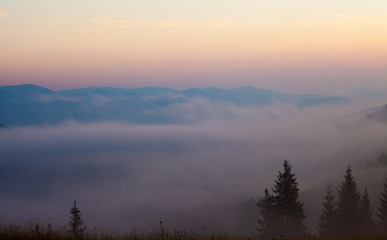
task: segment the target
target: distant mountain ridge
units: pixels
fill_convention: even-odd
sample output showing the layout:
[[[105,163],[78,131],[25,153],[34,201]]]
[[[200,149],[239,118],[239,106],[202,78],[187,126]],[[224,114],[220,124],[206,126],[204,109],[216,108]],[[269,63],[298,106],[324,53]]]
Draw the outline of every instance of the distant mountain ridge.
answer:
[[[256,88],[248,86],[234,89],[223,89],[211,87],[202,89],[194,88],[180,91],[162,87],[145,87],[130,89],[103,87],[94,87],[57,91],[30,84],[25,85],[7,86],[0,87],[0,122],[8,126],[55,124],[70,120],[81,122],[116,121],[123,121],[132,123],[157,124],[184,122],[184,112],[173,112],[174,106],[195,101],[199,99],[215,103],[240,106],[261,106],[279,103],[289,103],[301,108],[322,105],[334,105],[351,102],[347,98],[331,96],[304,94],[290,94]],[[199,109],[196,113],[200,119],[200,113]],[[179,111],[189,111],[184,109]]]
[[[0,90],[3,90],[8,92],[12,94],[23,95],[28,95],[47,94],[53,93],[55,92],[51,90],[46,88],[31,84],[23,84],[25,85],[20,85],[6,86],[0,87]]]
[[[367,118],[372,120],[384,123],[387,123],[387,103],[386,105],[378,110],[371,113],[367,115]]]

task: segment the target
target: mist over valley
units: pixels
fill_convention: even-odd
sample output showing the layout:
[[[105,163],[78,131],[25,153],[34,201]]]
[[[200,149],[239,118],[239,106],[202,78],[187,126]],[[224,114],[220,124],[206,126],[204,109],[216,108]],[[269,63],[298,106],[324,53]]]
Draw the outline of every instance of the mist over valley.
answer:
[[[133,229],[154,229],[161,219],[166,227],[186,229],[202,229],[204,225],[210,231],[219,232],[226,231],[255,235],[259,213],[256,203],[266,187],[271,188],[284,160],[289,160],[297,177],[307,217],[306,224],[310,233],[315,233],[325,187],[329,184],[335,189],[340,183],[347,166],[351,164],[360,192],[367,185],[374,208],[378,207],[380,194],[387,171],[387,164],[379,159],[387,150],[387,129],[385,123],[385,108],[382,103],[366,107],[358,101],[343,97],[304,94],[300,95],[288,94],[249,87],[228,90],[211,88],[180,91],[164,88],[117,89],[109,88],[84,88],[57,92],[33,85],[0,87],[0,122],[6,127],[0,128],[0,174],[2,178],[0,185],[0,208],[3,222],[44,221],[58,226],[67,225],[68,210],[73,200],[77,200],[87,225],[101,229],[107,228],[122,231]]]

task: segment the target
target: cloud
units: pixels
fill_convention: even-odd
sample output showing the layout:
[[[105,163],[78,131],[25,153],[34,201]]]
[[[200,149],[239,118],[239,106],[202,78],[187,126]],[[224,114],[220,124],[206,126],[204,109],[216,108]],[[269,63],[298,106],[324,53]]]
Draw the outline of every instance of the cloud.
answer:
[[[135,22],[137,21],[121,20],[113,20],[106,18],[90,18],[89,21],[92,21],[97,23],[112,24],[127,24],[131,22]]]
[[[40,95],[39,97],[39,101],[45,103],[53,103],[58,101],[73,102],[75,103],[80,102],[84,99],[81,97],[70,97],[62,96],[58,94],[53,94],[49,95]]]
[[[161,26],[177,26],[188,25],[192,23],[190,22],[169,22],[162,21],[158,22],[154,22],[151,24],[153,24]]]
[[[129,231],[134,228],[157,227],[158,220],[163,220],[167,227],[200,228],[204,225],[212,231],[234,231],[256,233],[256,220],[258,212],[254,200],[247,200],[251,197],[257,198],[266,187],[271,187],[284,159],[290,160],[303,191],[323,182],[336,173],[342,174],[347,164],[366,159],[374,159],[387,141],[387,131],[384,125],[369,122],[344,128],[337,126],[329,120],[350,110],[343,108],[322,107],[301,110],[289,105],[280,105],[258,108],[232,106],[196,100],[183,103],[168,110],[171,115],[182,115],[200,110],[207,119],[193,124],[136,125],[111,122],[80,124],[70,122],[54,127],[22,127],[2,130],[0,137],[0,174],[2,178],[0,185],[0,208],[3,222],[27,221],[33,219],[48,221],[57,226],[66,225],[68,218],[68,210],[73,200],[77,200],[87,225]],[[97,104],[104,104],[105,98],[95,98]],[[189,114],[185,118],[196,118]]]
[[[138,27],[147,23],[144,22],[142,21],[123,19],[119,19],[103,18],[89,18],[89,21],[91,21],[95,23],[104,25],[108,28],[121,28]]]
[[[345,26],[356,26],[379,25],[385,25],[387,22],[387,14],[381,14],[357,15],[345,13],[336,13],[332,15],[333,19],[327,20],[328,19],[320,20],[310,20],[289,21],[283,22],[278,18],[283,17],[279,14],[265,15],[258,16],[256,20],[251,19],[247,20],[239,16],[232,16],[224,18],[199,21],[145,21],[133,19],[132,20],[126,19],[117,19],[98,17],[89,18],[90,21],[100,24],[104,24],[109,26],[109,28],[126,28],[130,27],[153,26],[167,27],[188,26],[215,27],[226,27],[230,26],[249,27],[265,27],[262,21],[267,22],[271,22],[277,26],[289,27],[321,27],[329,26],[331,27],[336,26],[340,27]]]
[[[194,26],[215,27],[222,27],[226,26],[235,25],[235,23],[227,22],[217,22],[213,23],[203,22],[181,21],[147,21],[135,20],[121,19],[101,18],[95,17],[93,18],[89,18],[89,21],[95,22],[95,23],[108,25],[111,28],[126,28],[130,27],[149,26],[175,27],[178,26]]]
[[[147,26],[145,25],[152,26],[162,26],[166,27],[173,26],[181,26],[190,24],[192,22],[181,22],[175,21],[177,22],[161,21],[146,21],[134,20],[120,19],[100,18],[89,18],[89,22],[90,21],[100,24],[105,24],[112,28],[120,27],[123,28],[139,26]]]
[[[182,22],[156,21],[146,21],[134,20],[120,19],[100,18],[89,18],[89,22],[90,21],[101,24],[108,24],[112,26],[115,25],[134,26],[148,25],[165,26],[176,26],[187,25],[191,23],[189,22]]]

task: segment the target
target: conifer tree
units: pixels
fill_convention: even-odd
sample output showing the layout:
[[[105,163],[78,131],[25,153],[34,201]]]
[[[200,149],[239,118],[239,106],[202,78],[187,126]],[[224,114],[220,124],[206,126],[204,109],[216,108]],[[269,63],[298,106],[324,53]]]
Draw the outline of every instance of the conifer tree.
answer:
[[[84,221],[82,220],[80,211],[78,207],[76,205],[76,201],[74,201],[73,204],[73,206],[70,211],[71,214],[70,219],[69,225],[72,233],[75,236],[81,236],[86,228],[84,225]]]
[[[262,216],[262,219],[258,219],[258,235],[261,237],[270,237],[275,235],[276,233],[276,223],[277,221],[276,214],[274,206],[274,198],[271,194],[270,196],[268,189],[265,189],[264,193],[265,193],[264,197],[259,198],[257,204],[257,205],[260,209],[260,212]]]
[[[331,188],[328,184],[326,194],[323,198],[323,206],[322,213],[320,217],[318,228],[318,231],[321,237],[332,237],[335,233],[336,221],[336,212],[334,198]]]
[[[381,233],[387,233],[387,178],[383,184],[384,188],[382,193],[381,194],[380,203],[377,214],[378,221],[377,222],[378,231]]]
[[[284,171],[279,173],[275,182],[273,189],[275,205],[275,208],[279,215],[278,224],[284,236],[301,236],[306,235],[306,228],[303,223],[303,221],[306,217],[304,213],[303,207],[303,203],[298,200],[299,194],[298,182],[297,181],[294,174],[291,172],[292,167],[286,159],[283,164]]]
[[[365,188],[364,192],[362,195],[360,205],[360,211],[361,217],[360,215],[361,225],[361,231],[363,235],[369,235],[373,233],[374,233],[375,228],[375,224],[372,218],[373,212],[373,211],[369,197],[367,190],[367,188]]]
[[[344,176],[344,180],[340,187],[338,191],[339,198],[337,204],[337,224],[338,234],[343,235],[356,235],[360,233],[361,226],[360,201],[360,195],[357,189],[357,186],[352,175],[352,170],[349,165]]]
[[[258,206],[261,207],[261,212],[263,216],[263,220],[259,221],[263,234],[266,237],[271,237],[277,235],[281,235],[289,237],[296,236],[302,236],[306,235],[306,228],[303,223],[305,216],[303,209],[303,204],[298,200],[299,192],[298,184],[294,174],[291,171],[291,166],[287,160],[285,160],[283,166],[285,171],[279,172],[273,188],[273,193],[272,197],[266,189],[265,192],[265,197],[258,199]]]

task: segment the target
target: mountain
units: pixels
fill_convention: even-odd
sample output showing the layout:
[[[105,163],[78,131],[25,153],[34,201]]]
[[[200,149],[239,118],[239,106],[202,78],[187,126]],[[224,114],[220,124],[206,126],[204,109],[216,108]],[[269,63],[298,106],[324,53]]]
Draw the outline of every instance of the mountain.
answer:
[[[387,103],[385,106],[367,115],[366,118],[369,119],[379,122],[383,123],[387,123]]]
[[[70,120],[81,122],[122,121],[131,123],[152,124],[185,123],[193,120],[190,116],[194,116],[199,119],[208,117],[211,113],[205,108],[209,105],[196,100],[199,100],[216,104],[257,107],[279,103],[289,103],[301,108],[323,105],[335,105],[351,102],[347,98],[318,95],[290,94],[250,87],[244,87],[233,89],[222,89],[210,87],[202,89],[194,88],[181,91],[160,87],[146,87],[131,89],[104,87],[99,88],[95,87],[56,91],[34,85],[29,85],[7,86],[0,87],[0,122],[8,126],[39,125],[53,125]]]
[[[214,101],[219,101],[228,102],[239,105],[261,105],[279,103],[291,103],[295,104],[300,107],[310,107],[312,106],[328,104],[328,105],[337,104],[349,103],[351,101],[349,99],[341,97],[332,97],[320,95],[292,94],[288,94],[275,91],[254,88],[254,87],[247,86],[235,89],[221,89],[212,87],[203,89],[196,89],[194,88],[183,91],[184,96],[205,98]]]
[[[361,124],[365,121],[367,120],[367,116],[373,113],[382,109],[384,107],[382,106],[377,106],[375,107],[371,107],[367,108],[357,111],[353,112],[349,114],[343,115],[334,119],[331,119],[337,124],[343,126],[348,126],[352,124]]]
[[[272,91],[254,88],[252,87],[243,87],[235,89],[222,89],[210,87],[203,89],[197,89],[193,88],[183,91],[183,94],[188,97],[192,97],[203,98],[214,101],[226,102],[230,102],[239,105],[259,105],[272,103],[279,102],[287,102],[287,95],[279,92]]]
[[[15,96],[25,96],[23,97],[30,96],[36,96],[40,94],[49,94],[53,93],[53,91],[46,88],[41,87],[36,85],[30,84],[24,84],[26,85],[7,86],[0,87],[0,90],[4,93],[6,92]]]

